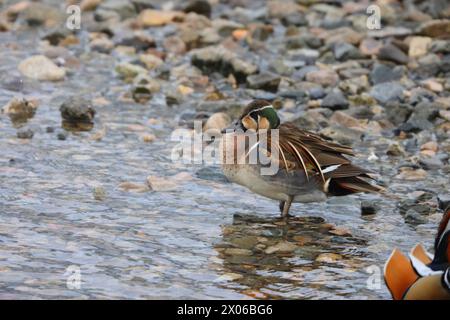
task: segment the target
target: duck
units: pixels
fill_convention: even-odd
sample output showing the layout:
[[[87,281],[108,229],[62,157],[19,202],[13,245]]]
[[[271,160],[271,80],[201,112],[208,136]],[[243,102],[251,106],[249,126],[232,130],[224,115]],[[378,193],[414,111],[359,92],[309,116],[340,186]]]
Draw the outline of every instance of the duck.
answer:
[[[373,183],[374,179],[372,172],[352,163],[349,157],[355,155],[351,147],[342,145],[322,137],[316,133],[301,129],[291,122],[281,122],[275,107],[267,100],[254,100],[244,108],[239,118],[230,126],[222,131],[222,137],[220,141],[221,163],[222,170],[227,179],[232,182],[244,186],[254,193],[279,202],[279,209],[282,217],[288,217],[292,203],[305,203],[326,201],[329,196],[344,196],[361,192],[375,193],[385,191],[382,187]]]
[[[434,244],[434,255],[428,252],[422,244],[418,244],[413,247],[409,253],[409,256],[404,255],[400,250],[394,249],[386,262],[384,269],[384,280],[394,300],[450,300],[450,207],[448,207],[445,212],[439,225]]]

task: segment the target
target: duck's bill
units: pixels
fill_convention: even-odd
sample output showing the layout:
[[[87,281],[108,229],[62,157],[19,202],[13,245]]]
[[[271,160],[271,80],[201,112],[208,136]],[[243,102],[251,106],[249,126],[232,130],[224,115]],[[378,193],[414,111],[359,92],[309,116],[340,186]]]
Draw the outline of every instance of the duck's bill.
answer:
[[[243,132],[244,130],[244,129],[241,124],[240,121],[234,121],[230,126],[226,128],[221,131],[222,134],[238,132],[237,131]]]

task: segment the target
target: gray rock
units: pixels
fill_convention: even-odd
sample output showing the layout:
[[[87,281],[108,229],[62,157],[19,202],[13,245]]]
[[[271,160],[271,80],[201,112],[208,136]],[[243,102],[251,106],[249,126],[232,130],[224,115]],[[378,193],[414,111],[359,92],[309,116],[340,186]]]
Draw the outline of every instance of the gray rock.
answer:
[[[332,91],[326,95],[322,102],[322,107],[327,108],[333,110],[338,110],[347,109],[349,105],[349,102],[340,90],[336,90]]]
[[[400,64],[407,64],[409,60],[408,56],[402,51],[397,47],[391,44],[387,44],[381,48],[378,54],[378,59],[383,60],[391,61]]]
[[[188,13],[189,12],[194,12],[198,14],[203,15],[209,18],[211,16],[211,12],[212,10],[211,5],[208,1],[204,0],[190,0],[184,8],[183,11]]]
[[[309,96],[310,98],[315,100],[316,99],[320,99],[324,97],[325,97],[326,94],[324,90],[321,86],[316,86],[318,87],[314,87],[309,90],[308,91]]]
[[[409,104],[403,104],[396,101],[386,103],[385,110],[388,120],[395,125],[399,125],[405,122],[409,118],[412,113],[413,109]]]
[[[369,94],[374,98],[380,103],[384,104],[390,101],[398,100],[403,98],[403,94],[404,88],[402,85],[397,82],[387,82],[381,83],[373,86]]]
[[[65,38],[73,33],[71,29],[65,28],[54,28],[46,33],[42,38],[43,40],[47,40],[51,45],[56,46],[60,43],[59,42]]]
[[[351,44],[347,43],[338,43],[334,45],[333,50],[334,55],[337,60],[341,61],[345,61],[349,59],[359,59],[364,57],[362,53],[360,52],[358,48],[357,48]]]
[[[26,129],[22,128],[17,131],[17,137],[20,139],[32,139],[34,135],[34,132],[30,129]]]
[[[89,123],[93,121],[96,112],[93,108],[90,102],[83,98],[75,97],[71,97],[62,104],[60,108],[61,115],[63,119],[69,122],[85,122]]]
[[[450,40],[436,40],[431,43],[430,48],[429,47],[430,52],[437,53],[447,54],[450,53]]]
[[[205,73],[219,72],[225,76],[228,76],[231,72],[235,77],[240,84],[246,81],[247,76],[257,73],[258,69],[256,65],[245,61],[236,56],[234,53],[220,46],[211,46],[199,49],[192,50],[191,62]]]
[[[412,114],[404,125],[401,126],[402,131],[409,132],[418,132],[424,130],[431,130],[434,126],[432,121],[438,117],[439,113],[437,108],[430,103],[425,101],[416,105]]]
[[[325,128],[320,131],[320,134],[337,142],[346,145],[352,145],[356,141],[361,140],[363,133],[360,131],[337,125],[335,125]]]
[[[64,131],[60,131],[62,132],[58,132],[57,135],[57,139],[61,141],[65,141],[67,138],[67,133]]]
[[[150,36],[143,33],[135,33],[135,34],[124,37],[117,40],[115,42],[116,45],[126,46],[130,46],[136,48],[136,51],[144,51],[150,48],[152,48],[156,47],[155,40]]]
[[[129,1],[127,0],[106,0],[101,3],[97,9],[97,11],[111,11],[117,13],[120,17],[122,19],[132,18],[133,17],[137,14],[135,6]]]
[[[295,73],[291,76],[295,79],[300,80],[304,80],[307,74],[314,71],[318,71],[319,69],[318,67],[314,66],[305,66],[300,69],[294,72]]]
[[[249,76],[246,79],[248,87],[254,89],[260,89],[272,92],[276,92],[278,91],[278,87],[281,79],[280,77],[274,74],[266,72],[262,73],[261,73]]]
[[[282,24],[285,26],[292,26],[290,25],[299,26],[304,26],[308,25],[308,22],[305,16],[302,14],[298,12],[294,13],[288,14],[287,15],[282,17],[281,20]]]
[[[446,210],[450,205],[450,195],[448,194],[441,194],[437,196],[438,202],[438,204],[440,209],[442,210]]]
[[[379,209],[379,207],[376,201],[370,201],[366,200],[361,202],[361,215],[371,215],[376,214]]]
[[[431,210],[430,206],[427,204],[423,204],[419,203],[422,201],[426,201],[428,199],[424,198],[420,198],[416,199],[406,199],[399,202],[397,206],[401,215],[405,215],[409,210],[411,210],[421,215],[426,215],[430,214]]]
[[[376,84],[393,81],[400,80],[406,72],[406,68],[403,66],[394,66],[380,63],[376,63],[373,68],[370,74],[370,79],[372,84]]]
[[[60,10],[55,6],[51,6],[46,4],[35,2],[31,2],[20,14],[20,16],[28,25],[33,26],[40,26],[42,25],[55,27],[53,26],[61,25],[65,21],[66,17],[64,11]]]
[[[437,170],[441,168],[442,168],[443,164],[441,160],[437,157],[436,156],[432,157],[421,157],[419,160],[419,164],[423,169],[428,170]]]
[[[405,213],[404,218],[405,222],[415,225],[424,224],[428,222],[426,218],[424,217],[419,213],[414,210],[410,209]]]

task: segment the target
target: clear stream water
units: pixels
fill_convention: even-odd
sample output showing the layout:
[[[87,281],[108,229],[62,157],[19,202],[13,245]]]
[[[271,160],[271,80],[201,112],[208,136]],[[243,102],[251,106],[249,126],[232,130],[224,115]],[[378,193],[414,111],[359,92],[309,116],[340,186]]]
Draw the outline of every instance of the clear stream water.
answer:
[[[374,276],[381,284],[372,288],[367,286],[369,275],[365,269],[373,265],[381,271],[385,260],[394,246],[406,251],[419,241],[431,246],[439,214],[432,215],[428,224],[414,226],[406,224],[395,206],[394,200],[368,195],[331,199],[325,203],[293,206],[291,213],[295,215],[287,224],[278,218],[278,203],[253,194],[239,186],[227,183],[216,166],[188,166],[169,160],[174,143],[168,138],[178,124],[178,117],[186,107],[167,107],[161,93],[144,105],[124,101],[119,97],[128,87],[114,74],[114,58],[97,53],[83,53],[78,57],[82,63],[62,82],[53,83],[32,81],[21,78],[16,66],[22,59],[38,52],[37,34],[27,32],[18,34],[0,33],[0,105],[4,105],[13,97],[37,98],[40,102],[37,112],[27,125],[35,131],[32,141],[16,138],[16,130],[6,114],[0,114],[0,298],[40,299],[69,298],[184,299],[211,298],[370,299],[391,298],[379,274]],[[91,98],[103,96],[112,103],[104,106],[97,105],[96,125],[91,132],[70,133],[64,142],[55,137],[61,130],[59,106],[71,94]],[[118,186],[123,182],[145,183],[147,176],[170,177],[181,172],[188,172],[187,178],[173,190],[137,193],[121,190]],[[374,162],[367,162],[367,156],[372,142],[366,141],[355,146],[360,156],[355,160],[378,172],[386,182],[395,174],[394,165],[385,156]],[[418,183],[393,183],[392,189],[404,195],[421,187],[442,191],[442,186],[435,184],[431,172],[426,181]],[[360,199],[378,199],[381,209],[373,217],[362,217],[360,213]],[[81,268],[81,288],[70,289],[67,285],[69,266]],[[267,248],[281,242],[297,246],[290,253],[267,252]],[[348,230],[352,234],[341,236],[329,233],[329,224]],[[93,189],[100,186],[106,191],[105,200],[94,200]],[[139,135],[144,132],[153,134],[157,137],[154,143],[144,143]],[[89,138],[105,126],[107,132],[100,142]],[[323,253],[340,255],[336,260],[325,261],[316,258]],[[56,129],[55,133],[46,133],[48,125]],[[384,153],[381,145],[373,150]]]

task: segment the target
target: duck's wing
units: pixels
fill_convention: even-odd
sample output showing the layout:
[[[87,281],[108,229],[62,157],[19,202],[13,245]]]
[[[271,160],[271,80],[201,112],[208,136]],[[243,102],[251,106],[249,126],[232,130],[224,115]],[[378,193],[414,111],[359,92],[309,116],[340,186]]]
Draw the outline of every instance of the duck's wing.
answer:
[[[409,255],[414,257],[423,263],[427,265],[431,263],[433,259],[433,255],[426,250],[423,246],[422,244],[417,244],[412,248]]]
[[[419,277],[415,270],[412,266],[409,259],[404,255],[397,249],[394,249],[391,255],[388,259],[385,265],[384,270],[384,279],[387,286],[394,300],[401,300],[410,287],[416,282]]]
[[[351,147],[341,145],[331,141],[326,140],[314,133],[303,130],[291,123],[287,122],[279,126],[279,132],[278,147],[280,155],[280,163],[284,164],[284,167],[293,167],[293,170],[302,170],[308,178],[321,179],[326,192],[332,195],[345,195],[357,192],[378,192],[383,190],[381,187],[373,185],[363,179],[367,178],[371,179],[370,171],[352,164],[346,156],[350,156],[354,155],[353,151]]]

